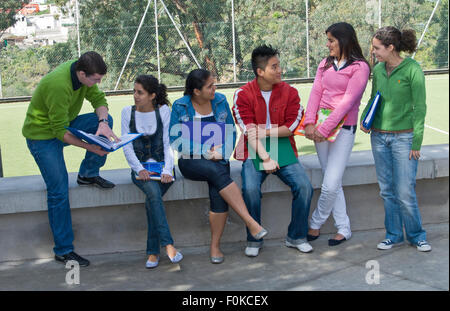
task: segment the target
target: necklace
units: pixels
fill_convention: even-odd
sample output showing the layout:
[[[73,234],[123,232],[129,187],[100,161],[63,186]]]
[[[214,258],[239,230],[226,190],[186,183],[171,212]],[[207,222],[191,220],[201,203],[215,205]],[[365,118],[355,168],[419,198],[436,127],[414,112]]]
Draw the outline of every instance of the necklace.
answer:
[[[394,69],[400,65],[403,60],[403,58],[401,58],[399,62],[397,64],[393,65],[391,65],[386,62],[386,66],[385,64],[386,70],[388,75],[390,75]]]

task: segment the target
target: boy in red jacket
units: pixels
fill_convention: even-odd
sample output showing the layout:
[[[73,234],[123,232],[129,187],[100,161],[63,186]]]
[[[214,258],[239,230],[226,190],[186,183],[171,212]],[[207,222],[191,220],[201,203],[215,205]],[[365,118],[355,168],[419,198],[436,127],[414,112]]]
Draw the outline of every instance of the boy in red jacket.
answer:
[[[303,115],[303,110],[297,90],[281,80],[281,69],[278,51],[270,46],[263,45],[253,50],[252,55],[252,67],[256,78],[236,91],[234,97],[233,115],[243,134],[238,144],[234,155],[236,159],[243,161],[242,171],[243,197],[250,214],[261,225],[261,186],[267,176],[272,173],[276,175],[286,184],[290,187],[293,195],[291,219],[286,240],[286,246],[296,248],[300,251],[307,253],[314,250],[306,240],[310,204],[313,193],[313,189],[307,175],[299,162],[280,167],[276,160],[272,159],[265,149],[261,141],[269,137],[288,137],[295,156],[298,156],[293,134]],[[264,240],[255,240],[247,230],[247,247],[244,254],[251,257],[257,256]],[[255,150],[263,162],[263,170],[256,169],[248,153],[247,142]]]

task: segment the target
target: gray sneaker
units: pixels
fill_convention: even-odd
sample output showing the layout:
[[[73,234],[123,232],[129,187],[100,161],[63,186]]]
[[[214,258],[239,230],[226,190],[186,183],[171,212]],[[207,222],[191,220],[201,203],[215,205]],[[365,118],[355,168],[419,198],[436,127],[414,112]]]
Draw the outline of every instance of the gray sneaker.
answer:
[[[261,247],[248,247],[250,246],[246,247],[245,251],[245,255],[249,257],[254,257],[258,256],[260,248]]]
[[[431,247],[426,240],[421,241],[417,242],[416,246],[419,251],[423,252],[427,252],[431,251],[432,248]]]
[[[391,240],[389,239],[385,239],[377,245],[377,249],[382,250],[387,250],[392,248],[393,247],[398,246],[403,244],[403,242],[395,243]]]
[[[287,247],[295,248],[299,250],[300,252],[305,253],[309,253],[313,251],[313,247],[307,242],[304,242],[300,244],[296,245],[293,244],[287,241],[285,242]]]

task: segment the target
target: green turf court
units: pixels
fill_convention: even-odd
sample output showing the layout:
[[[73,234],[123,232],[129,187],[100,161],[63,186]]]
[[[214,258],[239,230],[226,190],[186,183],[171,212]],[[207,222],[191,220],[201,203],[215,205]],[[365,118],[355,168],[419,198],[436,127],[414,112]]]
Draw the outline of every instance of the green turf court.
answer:
[[[21,130],[27,108],[28,103],[11,103],[9,104],[0,104],[0,143],[4,177],[32,175],[40,175],[39,170],[26,145],[25,138],[21,135]],[[448,74],[426,76],[427,100],[427,114],[425,124],[424,145],[449,143],[449,78]],[[114,130],[120,137],[120,117],[122,108],[133,103],[132,95],[109,96],[110,113],[115,120]],[[84,154],[85,150],[68,145],[65,149],[66,164],[69,172],[77,172]],[[119,150],[110,154],[103,169],[111,169],[128,168],[123,152]],[[296,140],[300,155],[311,154],[315,153],[314,143],[302,137],[297,136]],[[358,130],[356,135],[355,144],[353,150],[370,150],[370,144],[369,135]],[[298,89],[301,99],[301,104],[306,107],[312,84],[298,84],[294,86]],[[218,90],[227,96],[230,105],[232,105],[232,100],[235,89]],[[371,89],[370,81],[362,99],[363,104],[367,103]],[[182,96],[182,92],[169,93],[169,98],[171,102]],[[87,101],[80,113],[87,113],[93,110]],[[364,109],[361,105],[360,112]]]

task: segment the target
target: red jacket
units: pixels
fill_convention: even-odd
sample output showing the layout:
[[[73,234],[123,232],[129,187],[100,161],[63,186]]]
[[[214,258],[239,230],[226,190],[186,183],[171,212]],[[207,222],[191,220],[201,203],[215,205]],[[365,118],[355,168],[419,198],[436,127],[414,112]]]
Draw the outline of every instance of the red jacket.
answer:
[[[237,89],[234,95],[233,114],[236,123],[244,134],[248,131],[246,127],[250,124],[266,125],[267,114],[267,107],[256,79]],[[304,110],[300,103],[300,98],[296,89],[285,82],[281,82],[272,86],[272,92],[269,103],[270,123],[279,127],[286,125],[292,133],[295,130],[303,116]],[[247,139],[246,135],[241,135],[236,147],[234,155],[235,159],[244,161],[248,158]],[[289,139],[296,156],[298,156],[294,136],[290,136]]]

